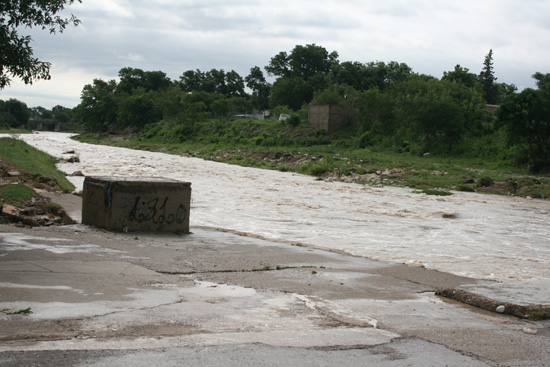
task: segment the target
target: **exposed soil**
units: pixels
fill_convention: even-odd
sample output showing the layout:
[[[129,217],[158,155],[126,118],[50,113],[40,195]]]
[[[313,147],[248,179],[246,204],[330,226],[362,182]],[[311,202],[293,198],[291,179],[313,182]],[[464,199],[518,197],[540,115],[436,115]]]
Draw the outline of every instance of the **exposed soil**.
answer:
[[[0,189],[7,185],[19,183],[31,188],[36,192],[36,195],[29,201],[15,205],[10,205],[0,201],[0,223],[9,223],[20,226],[47,226],[67,224],[67,219],[63,209],[58,205],[52,203],[50,199],[41,195],[41,192],[53,192],[61,190],[54,181],[45,177],[38,177],[22,170],[0,159]]]

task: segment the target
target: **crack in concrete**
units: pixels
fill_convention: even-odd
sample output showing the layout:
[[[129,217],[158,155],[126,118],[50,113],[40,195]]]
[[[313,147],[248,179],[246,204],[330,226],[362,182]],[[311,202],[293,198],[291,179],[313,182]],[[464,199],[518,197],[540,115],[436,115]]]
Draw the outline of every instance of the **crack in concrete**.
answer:
[[[235,273],[243,273],[264,272],[277,271],[293,269],[317,269],[320,267],[314,266],[277,266],[275,267],[267,266],[263,268],[248,269],[233,270],[235,269],[221,270],[195,271],[184,272],[180,271],[170,271],[156,270],[150,269],[160,274],[167,275],[189,275],[212,274]]]

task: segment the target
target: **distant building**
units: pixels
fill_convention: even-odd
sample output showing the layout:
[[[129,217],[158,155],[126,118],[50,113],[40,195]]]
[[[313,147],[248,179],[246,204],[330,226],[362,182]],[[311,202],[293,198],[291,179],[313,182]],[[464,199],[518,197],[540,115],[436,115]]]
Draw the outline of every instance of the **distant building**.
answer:
[[[335,105],[308,105],[308,123],[315,128],[324,130],[330,134],[339,130],[348,125],[349,121],[349,116],[348,112],[344,107]]]
[[[249,119],[265,120],[265,115],[263,113],[261,114],[242,114],[234,115],[233,118],[234,120]]]
[[[493,113],[491,112],[496,112],[499,108],[500,106],[498,105],[486,104],[486,111],[490,112]]]

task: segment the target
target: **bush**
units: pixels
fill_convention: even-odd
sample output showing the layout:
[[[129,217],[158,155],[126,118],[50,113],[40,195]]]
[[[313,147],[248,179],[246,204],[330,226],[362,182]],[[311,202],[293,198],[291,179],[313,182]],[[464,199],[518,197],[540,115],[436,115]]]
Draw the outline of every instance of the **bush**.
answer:
[[[461,184],[462,185],[458,185],[456,188],[457,191],[468,192],[475,192],[475,188],[469,185]]]
[[[301,122],[301,121],[300,117],[296,114],[292,114],[289,119],[286,120],[286,122],[290,125],[295,127],[299,125]]]
[[[424,190],[416,191],[416,193],[423,193],[427,195],[444,196],[448,196],[452,195],[452,193],[446,191],[434,189],[422,189]]]
[[[372,138],[370,132],[367,131],[362,134],[361,135],[357,140],[356,144],[357,148],[363,149],[372,144]]]
[[[481,187],[489,187],[493,185],[494,184],[494,180],[492,178],[488,177],[483,177],[479,179],[478,186]]]
[[[329,172],[333,171],[335,167],[333,162],[325,159],[318,162],[314,162],[310,161],[300,167],[300,172],[306,174],[317,176],[319,177]]]

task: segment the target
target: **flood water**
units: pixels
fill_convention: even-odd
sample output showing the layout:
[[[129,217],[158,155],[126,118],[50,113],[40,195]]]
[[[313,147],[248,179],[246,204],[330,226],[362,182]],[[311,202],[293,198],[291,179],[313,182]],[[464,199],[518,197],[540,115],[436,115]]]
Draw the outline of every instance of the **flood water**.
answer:
[[[368,258],[399,263],[418,263],[430,268],[472,277],[510,282],[550,279],[550,200],[530,199],[456,192],[452,196],[440,197],[414,193],[410,188],[376,187],[336,182],[317,181],[312,177],[293,173],[247,168],[180,156],[79,143],[70,139],[70,134],[56,133],[40,133],[19,136],[22,140],[54,156],[61,157],[64,152],[74,150],[80,159],[80,163],[62,163],[57,167],[69,174],[79,170],[86,175],[115,176],[158,176],[192,182],[191,226],[208,226],[255,234],[271,239],[279,239],[343,251]],[[78,188],[82,188],[83,177],[69,177]],[[454,218],[444,218],[442,214],[450,214]]]

